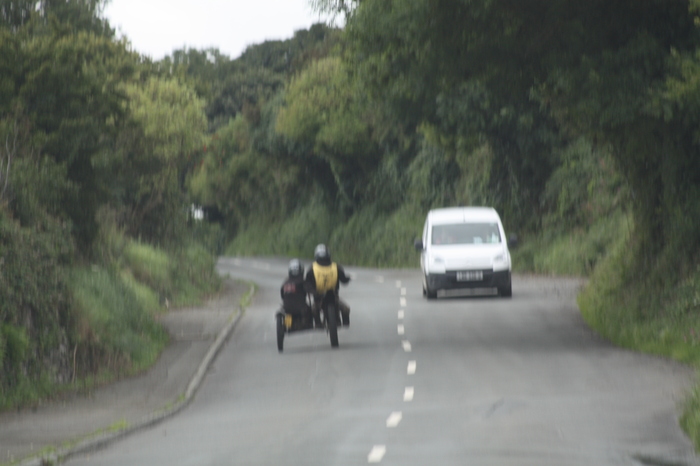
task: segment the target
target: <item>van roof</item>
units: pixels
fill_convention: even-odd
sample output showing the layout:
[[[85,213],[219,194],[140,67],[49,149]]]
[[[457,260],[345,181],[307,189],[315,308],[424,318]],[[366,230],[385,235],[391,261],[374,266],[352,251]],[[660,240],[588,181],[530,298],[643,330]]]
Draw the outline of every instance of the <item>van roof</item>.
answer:
[[[494,208],[488,207],[451,207],[445,208],[433,209],[429,211],[428,216],[430,220],[434,224],[457,223],[492,221],[500,221],[500,217]]]

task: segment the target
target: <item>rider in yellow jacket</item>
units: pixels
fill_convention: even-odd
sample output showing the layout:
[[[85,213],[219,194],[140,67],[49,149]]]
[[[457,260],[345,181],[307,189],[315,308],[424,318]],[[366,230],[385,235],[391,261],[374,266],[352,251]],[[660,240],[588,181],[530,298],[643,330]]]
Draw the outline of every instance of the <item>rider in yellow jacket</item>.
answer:
[[[308,270],[305,279],[307,290],[314,294],[314,301],[313,312],[316,325],[321,325],[319,313],[321,302],[321,296],[327,291],[334,290],[338,294],[340,283],[346,284],[350,282],[350,277],[346,275],[343,266],[332,261],[327,247],[323,244],[318,244],[314,253],[314,261]],[[349,318],[350,310],[349,306],[338,297],[338,304],[341,315],[343,326],[349,326]]]

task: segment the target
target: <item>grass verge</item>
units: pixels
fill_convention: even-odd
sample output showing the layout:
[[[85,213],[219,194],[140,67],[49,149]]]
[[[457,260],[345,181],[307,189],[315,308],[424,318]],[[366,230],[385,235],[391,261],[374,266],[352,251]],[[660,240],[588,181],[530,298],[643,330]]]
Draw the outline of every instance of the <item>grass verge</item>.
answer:
[[[85,377],[106,372],[118,373],[124,370],[128,372],[140,370],[151,365],[156,359],[167,342],[168,338],[166,333],[155,321],[154,317],[158,309],[152,307],[152,294],[133,282],[125,281],[119,276],[99,267],[83,268],[73,270],[71,283],[74,299],[80,318],[75,336],[75,352],[73,374]]]
[[[700,367],[700,269],[697,269],[675,284],[664,285],[662,279],[641,281],[629,280],[634,274],[631,269],[635,266],[628,259],[629,250],[619,246],[594,273],[589,284],[579,297],[578,302],[582,315],[590,326],[616,345],[634,350],[666,357],[690,365],[696,369]],[[682,406],[680,424],[695,446],[696,450],[700,450],[700,379],[690,391]]]
[[[169,307],[196,305],[220,290],[222,282],[215,269],[215,257],[202,247],[194,243],[176,252],[168,252],[149,245],[123,238],[123,254],[112,254],[105,265],[75,266],[66,269],[66,301],[70,303],[60,321],[65,329],[65,356],[60,367],[60,376],[52,365],[36,377],[17,377],[15,383],[7,387],[0,386],[0,410],[4,410],[35,405],[47,399],[58,398],[72,392],[88,390],[122,377],[135,374],[151,366],[156,360],[168,341],[168,335],[156,321],[156,316]],[[22,328],[0,324],[0,363],[8,347],[14,355],[27,352],[27,335]]]

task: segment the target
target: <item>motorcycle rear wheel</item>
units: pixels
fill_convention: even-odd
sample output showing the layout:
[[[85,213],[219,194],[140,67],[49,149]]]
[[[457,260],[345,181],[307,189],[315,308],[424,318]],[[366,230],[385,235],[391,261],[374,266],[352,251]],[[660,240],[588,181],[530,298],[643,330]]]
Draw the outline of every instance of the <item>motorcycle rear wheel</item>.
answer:
[[[277,344],[278,352],[283,353],[283,344],[285,332],[286,331],[284,323],[284,315],[278,315],[276,319]]]
[[[334,303],[330,303],[327,305],[326,314],[327,328],[330,335],[331,346],[335,348],[339,346],[337,326],[338,326],[338,311],[336,306]]]

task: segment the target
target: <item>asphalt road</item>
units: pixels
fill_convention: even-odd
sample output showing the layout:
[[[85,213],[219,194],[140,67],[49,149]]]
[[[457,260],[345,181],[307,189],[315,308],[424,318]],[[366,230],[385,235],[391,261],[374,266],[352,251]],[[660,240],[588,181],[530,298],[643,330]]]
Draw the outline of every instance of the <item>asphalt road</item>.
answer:
[[[69,465],[260,465],[283,464],[316,465],[526,465],[549,466],[589,465],[700,464],[678,424],[678,406],[694,375],[684,366],[614,348],[593,334],[584,324],[575,306],[575,294],[580,283],[574,280],[514,277],[512,300],[495,297],[448,297],[428,302],[422,298],[419,270],[375,270],[346,267],[354,279],[340,294],[352,306],[351,328],[339,331],[340,348],[332,350],[326,333],[314,332],[287,336],[284,354],[277,353],[273,315],[279,304],[279,287],[286,273],[287,260],[228,259],[220,261],[220,270],[259,284],[258,292],[227,345],[223,349],[192,404],[178,416],[88,456],[74,458]]]

